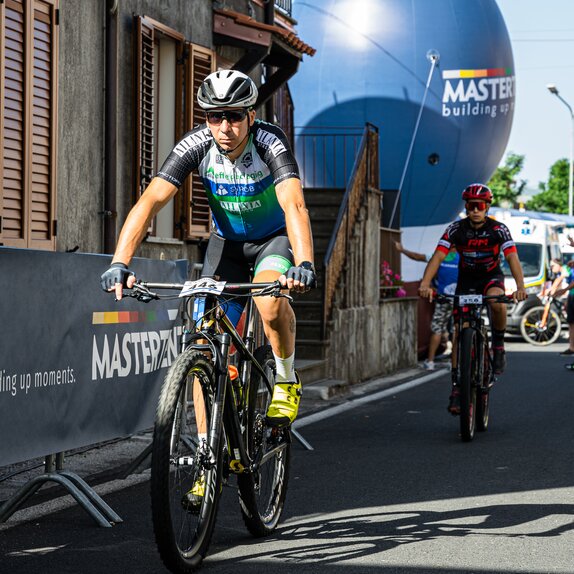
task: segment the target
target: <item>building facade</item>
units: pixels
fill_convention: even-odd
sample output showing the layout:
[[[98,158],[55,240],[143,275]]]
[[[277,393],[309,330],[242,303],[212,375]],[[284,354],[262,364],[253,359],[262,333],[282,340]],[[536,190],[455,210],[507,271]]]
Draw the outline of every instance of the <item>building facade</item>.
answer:
[[[257,109],[259,117],[279,123],[292,140],[292,104],[287,83],[305,56],[313,56],[314,50],[297,37],[290,13],[290,1],[230,0],[221,3],[210,0],[5,0],[0,3],[0,181],[0,244],[5,246],[62,251],[112,253],[123,221],[173,146],[191,128],[204,120],[195,100],[197,88],[206,75],[217,69],[234,68],[249,73],[261,89]],[[199,179],[193,176],[155,219],[137,255],[155,258],[200,260],[201,243],[207,238],[211,224],[207,200]]]

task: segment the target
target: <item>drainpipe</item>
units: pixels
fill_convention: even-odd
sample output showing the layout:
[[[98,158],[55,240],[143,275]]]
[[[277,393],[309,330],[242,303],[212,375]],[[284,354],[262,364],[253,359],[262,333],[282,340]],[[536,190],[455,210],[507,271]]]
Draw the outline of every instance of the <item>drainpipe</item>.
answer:
[[[264,24],[274,25],[275,17],[275,0],[266,0],[264,7]],[[265,119],[269,122],[274,123],[274,98],[272,95],[265,103]],[[270,78],[273,72],[272,67],[268,65],[265,65],[265,75],[266,81]]]
[[[119,0],[106,0],[105,41],[105,85],[104,170],[104,202],[102,215],[103,219],[103,252],[112,254],[115,250],[116,238],[117,199],[116,192],[117,170],[117,100],[118,96],[117,75],[117,19]]]

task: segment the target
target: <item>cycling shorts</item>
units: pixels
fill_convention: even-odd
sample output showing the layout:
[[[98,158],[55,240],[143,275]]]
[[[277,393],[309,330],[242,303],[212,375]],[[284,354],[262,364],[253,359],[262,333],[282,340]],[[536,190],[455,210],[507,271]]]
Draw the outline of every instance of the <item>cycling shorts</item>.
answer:
[[[458,278],[456,294],[461,294],[476,293],[485,295],[490,288],[495,287],[501,288],[504,293],[505,288],[504,281],[504,276],[499,268],[498,268],[493,271],[488,273],[475,274],[460,272]]]
[[[202,272],[202,277],[212,277],[224,281],[235,283],[243,283],[250,282],[251,278],[262,271],[273,270],[283,274],[294,264],[293,254],[286,233],[277,234],[258,240],[249,242],[228,240],[212,232],[206,251]],[[233,324],[237,326],[245,304],[246,298],[228,298],[226,314]]]

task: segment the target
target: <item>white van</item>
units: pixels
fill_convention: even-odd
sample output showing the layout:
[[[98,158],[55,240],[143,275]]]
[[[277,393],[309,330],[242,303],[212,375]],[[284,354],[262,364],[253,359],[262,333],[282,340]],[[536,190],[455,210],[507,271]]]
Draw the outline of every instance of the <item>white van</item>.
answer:
[[[550,280],[550,260],[555,259],[563,260],[559,234],[564,226],[563,222],[542,213],[531,213],[493,208],[490,214],[493,218],[505,224],[509,229],[517,248],[525,279],[525,288],[530,297],[525,301],[508,307],[508,329],[514,331],[519,329],[521,316],[531,307],[541,303],[537,296],[546,282]],[[517,287],[506,260],[502,257],[502,269],[505,276],[505,287],[507,295],[513,293]]]

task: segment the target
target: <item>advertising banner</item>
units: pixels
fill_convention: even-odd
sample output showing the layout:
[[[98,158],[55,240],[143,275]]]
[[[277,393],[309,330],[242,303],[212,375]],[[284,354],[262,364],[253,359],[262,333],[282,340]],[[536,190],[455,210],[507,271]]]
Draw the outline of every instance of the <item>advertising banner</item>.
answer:
[[[99,279],[111,261],[110,256],[0,248],[0,466],[128,435],[152,426],[161,380],[178,353],[181,328],[178,298],[145,304],[127,296],[119,302],[100,288]],[[187,275],[187,261],[155,261],[135,258],[130,267],[138,278],[145,281],[183,283]]]

